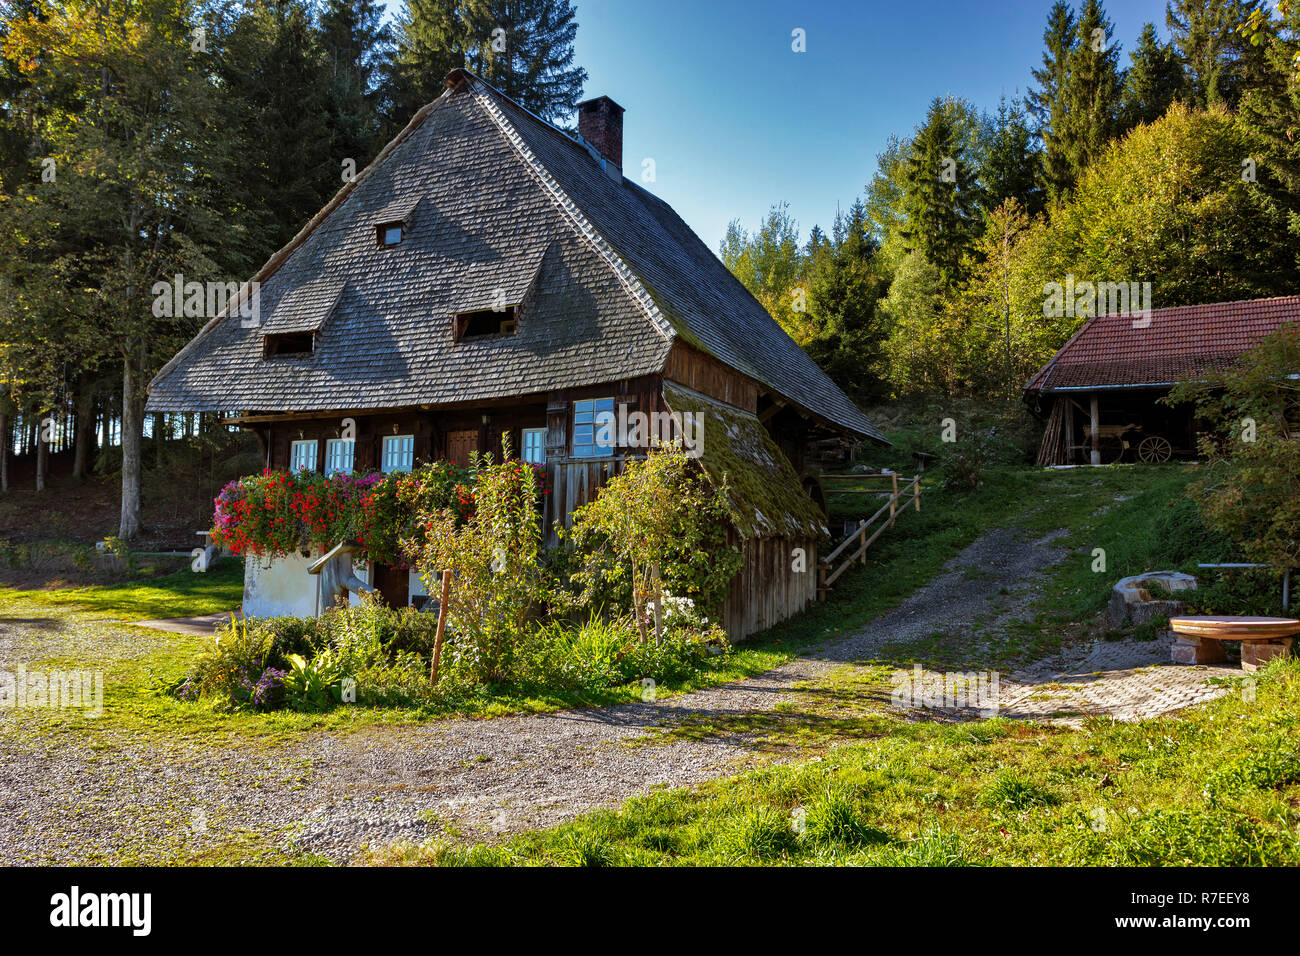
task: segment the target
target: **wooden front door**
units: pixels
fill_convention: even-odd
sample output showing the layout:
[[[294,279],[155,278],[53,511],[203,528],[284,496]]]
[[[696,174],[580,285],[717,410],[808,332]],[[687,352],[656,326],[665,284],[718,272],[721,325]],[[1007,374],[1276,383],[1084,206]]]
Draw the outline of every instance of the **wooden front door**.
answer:
[[[387,605],[396,608],[405,608],[409,603],[409,578],[407,568],[398,569],[388,565],[377,563],[373,565],[374,575],[373,585],[380,593]]]
[[[465,466],[470,465],[470,454],[479,451],[479,433],[478,429],[449,431],[447,435],[447,458],[458,465]]]

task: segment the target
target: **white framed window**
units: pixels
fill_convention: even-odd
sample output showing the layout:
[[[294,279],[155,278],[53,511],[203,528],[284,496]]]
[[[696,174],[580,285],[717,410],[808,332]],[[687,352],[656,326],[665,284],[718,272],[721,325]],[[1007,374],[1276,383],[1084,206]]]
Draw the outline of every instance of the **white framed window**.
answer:
[[[413,449],[414,439],[413,435],[393,435],[383,437],[381,464],[381,470],[385,473],[411,470],[413,466]]]
[[[614,419],[614,399],[610,397],[574,401],[573,455],[580,458],[601,457],[611,456],[614,452],[614,444],[612,423]]]
[[[331,475],[341,473],[350,473],[353,468],[355,441],[342,439],[328,439],[326,445],[325,475]]]
[[[314,440],[296,440],[291,443],[291,471],[295,473],[315,470],[317,466],[317,454],[318,442]]]
[[[547,429],[543,427],[537,428],[526,428],[522,430],[522,460],[527,463],[534,464],[545,464],[546,458],[545,446]]]

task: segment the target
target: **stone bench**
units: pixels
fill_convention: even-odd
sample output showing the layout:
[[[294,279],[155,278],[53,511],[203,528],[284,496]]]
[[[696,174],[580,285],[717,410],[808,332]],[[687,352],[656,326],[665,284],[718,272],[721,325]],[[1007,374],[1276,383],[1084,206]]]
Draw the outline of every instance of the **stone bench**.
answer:
[[[1241,643],[1241,665],[1243,670],[1253,672],[1273,658],[1290,655],[1295,635],[1300,635],[1300,620],[1283,618],[1218,616],[1190,616],[1171,618],[1170,627],[1176,637],[1170,655],[1174,663],[1193,664],[1210,664],[1226,662],[1227,658],[1222,641],[1237,641]]]

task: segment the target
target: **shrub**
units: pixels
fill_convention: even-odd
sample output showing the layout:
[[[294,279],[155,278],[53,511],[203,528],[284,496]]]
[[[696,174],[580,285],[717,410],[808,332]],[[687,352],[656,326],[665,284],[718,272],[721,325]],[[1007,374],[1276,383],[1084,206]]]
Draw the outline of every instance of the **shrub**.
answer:
[[[269,710],[284,706],[300,710],[320,710],[340,700],[344,676],[356,681],[357,703],[388,706],[420,701],[429,697],[427,672],[436,619],[409,609],[393,610],[368,595],[358,606],[332,608],[318,618],[285,617],[254,620],[234,620],[219,632],[214,650],[200,658],[185,679],[169,689],[182,700],[208,699],[220,710]]]
[[[1231,539],[1251,561],[1281,568],[1300,565],[1300,442],[1293,437],[1300,414],[1300,388],[1292,376],[1300,363],[1300,328],[1291,324],[1268,338],[1230,369],[1209,372],[1203,379],[1178,385],[1165,400],[1171,404],[1194,400],[1199,414],[1216,426],[1217,434],[1205,434],[1200,441],[1200,452],[1208,459],[1207,476],[1189,489],[1209,527]]]
[[[623,472],[603,486],[596,500],[574,512],[572,527],[561,534],[578,556],[573,578],[582,588],[581,602],[595,607],[608,598],[630,611],[642,640],[647,640],[651,606],[656,599],[664,600],[670,593],[688,599],[705,614],[716,614],[742,561],[739,550],[727,542],[729,513],[725,488],[716,488],[680,450],[664,450],[627,463]]]
[[[202,697],[209,698],[219,709],[267,711],[279,708],[284,702],[284,671],[270,664],[271,639],[267,634],[246,620],[238,620],[232,615],[230,626],[218,634],[214,650],[199,661],[185,679],[171,689],[174,695],[183,700],[194,701]]]
[[[439,593],[441,573],[450,571],[454,578],[446,606],[448,666],[462,679],[498,684],[509,674],[517,642],[525,633],[550,590],[538,559],[541,541],[541,522],[535,469],[511,459],[508,439],[503,439],[503,461],[495,465],[488,456],[476,462],[476,508],[462,524],[448,509],[420,511],[419,522],[425,533],[423,541],[408,541],[408,550],[430,594]]]

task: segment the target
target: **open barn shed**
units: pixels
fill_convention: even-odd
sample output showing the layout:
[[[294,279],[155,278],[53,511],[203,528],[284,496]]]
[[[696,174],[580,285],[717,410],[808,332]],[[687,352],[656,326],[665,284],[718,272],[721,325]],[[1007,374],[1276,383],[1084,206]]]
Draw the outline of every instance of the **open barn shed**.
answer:
[[[1129,314],[1090,317],[1069,341],[1032,377],[1025,389],[1025,400],[1046,424],[1038,458],[1039,465],[1108,464],[1121,461],[1157,463],[1194,455],[1198,430],[1193,408],[1166,405],[1162,400],[1177,383],[1197,379],[1213,369],[1227,368],[1288,322],[1300,321],[1300,295],[1158,309],[1145,315]]]

